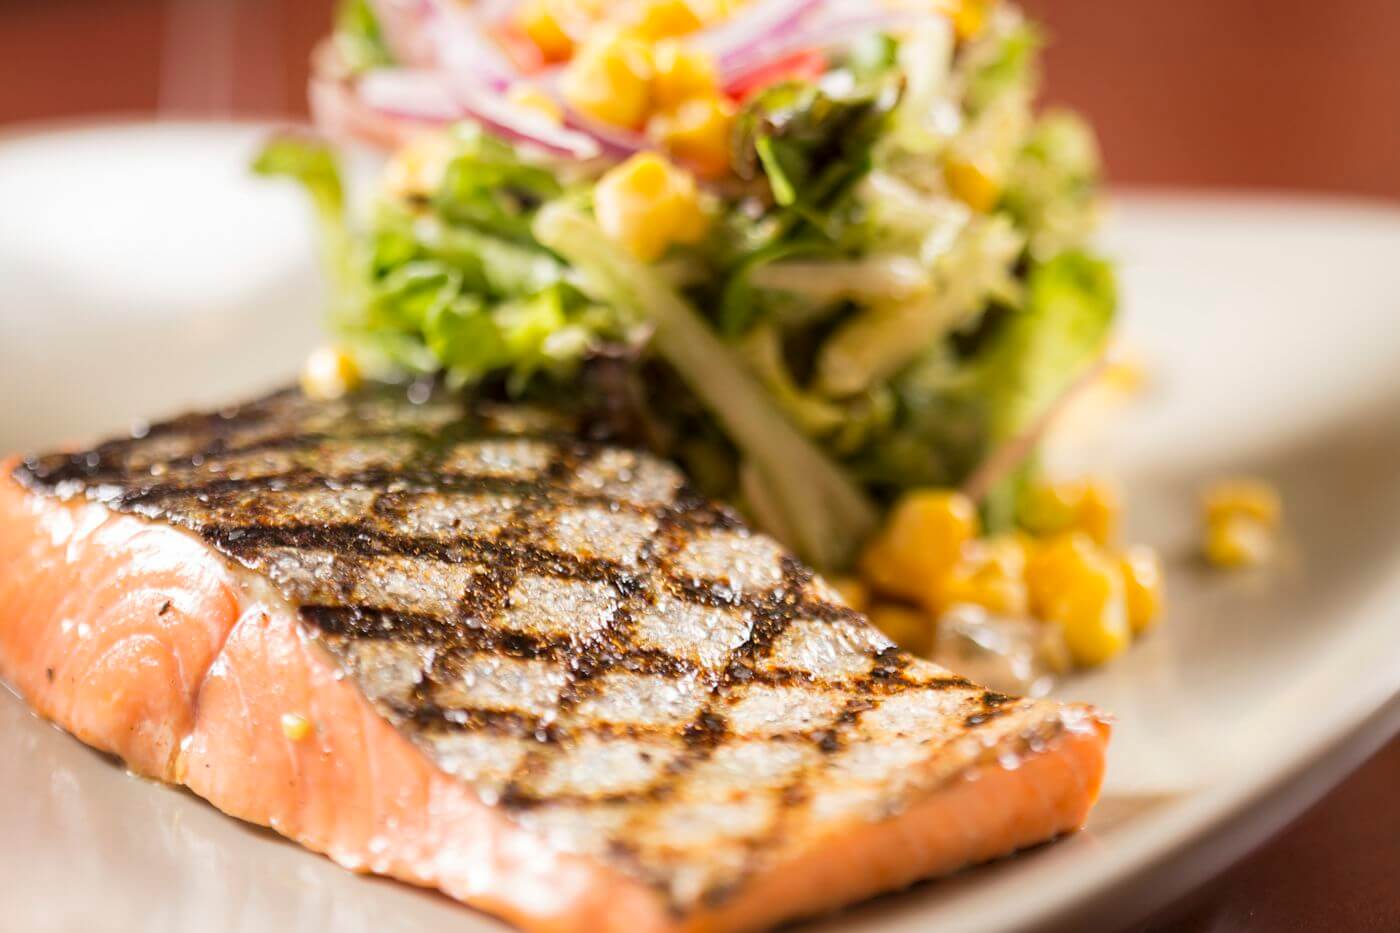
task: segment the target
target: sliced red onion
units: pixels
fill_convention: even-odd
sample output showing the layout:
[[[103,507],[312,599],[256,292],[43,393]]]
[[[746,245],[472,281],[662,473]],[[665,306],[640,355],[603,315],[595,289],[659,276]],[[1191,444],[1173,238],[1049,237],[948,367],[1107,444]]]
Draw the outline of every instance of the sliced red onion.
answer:
[[[435,48],[437,65],[446,71],[459,77],[469,77],[480,84],[497,91],[503,91],[520,78],[518,71],[499,47],[485,35],[480,23],[473,10],[463,8],[449,0],[421,0],[429,10],[428,23]]]
[[[432,12],[430,0],[370,0],[370,4],[395,62],[408,66],[426,66],[432,64],[435,56],[434,41],[428,30]]]
[[[363,75],[355,85],[361,99],[372,111],[392,117],[439,125],[459,120],[472,120],[504,139],[533,147],[550,155],[580,160],[592,159],[602,154],[603,146],[589,135],[554,123],[547,118],[511,104],[494,91],[479,86],[469,80],[454,79],[440,73],[402,69],[379,69]]]
[[[577,132],[585,135],[595,141],[601,150],[601,154],[613,159],[622,159],[653,146],[643,134],[621,128],[608,126],[583,114],[572,108],[564,106],[564,123]]]
[[[465,114],[441,74],[424,70],[396,68],[373,70],[362,75],[354,84],[361,100],[370,108],[380,113],[431,123],[443,124],[462,118]]]
[[[804,19],[824,6],[824,0],[760,0],[719,25],[696,35],[692,41],[714,58],[721,73],[726,73],[736,62],[750,59],[756,47],[797,29]]]
[[[309,102],[314,123],[322,133],[334,140],[367,144],[378,149],[389,151],[398,148],[417,135],[440,124],[420,118],[378,111],[368,106],[348,83],[321,75],[312,78],[309,87]]]
[[[797,28],[773,34],[749,47],[744,54],[731,56],[719,69],[726,84],[736,82],[784,58],[803,51],[815,49],[824,50],[847,45],[859,38],[874,33],[910,28],[928,20],[930,14],[913,11],[890,10],[814,16],[804,21]]]

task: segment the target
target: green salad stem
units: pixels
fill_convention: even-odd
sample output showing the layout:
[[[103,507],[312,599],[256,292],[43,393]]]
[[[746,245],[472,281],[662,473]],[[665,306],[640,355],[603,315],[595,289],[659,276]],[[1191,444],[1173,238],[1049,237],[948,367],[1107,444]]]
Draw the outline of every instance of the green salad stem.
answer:
[[[802,434],[776,409],[768,393],[696,311],[648,266],[632,258],[605,236],[596,223],[575,209],[555,203],[540,211],[533,229],[539,241],[566,259],[604,299],[654,324],[653,346],[714,416],[762,477],[754,486],[762,489],[792,536],[790,543],[803,558],[824,569],[848,566],[859,546],[877,525],[878,511],[859,486]]]

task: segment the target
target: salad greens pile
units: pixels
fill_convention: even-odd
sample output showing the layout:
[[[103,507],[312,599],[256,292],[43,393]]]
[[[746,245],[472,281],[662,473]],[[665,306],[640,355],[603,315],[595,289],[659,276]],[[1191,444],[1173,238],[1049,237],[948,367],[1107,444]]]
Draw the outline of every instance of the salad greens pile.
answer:
[[[1005,5],[973,41],[955,44],[949,29],[921,29],[857,41],[818,78],[781,81],[746,99],[732,134],[732,176],[711,184],[706,195],[713,218],[709,237],[645,265],[603,234],[592,214],[592,186],[606,166],[559,165],[465,122],[443,131],[441,168],[423,191],[380,191],[370,204],[350,203],[331,149],[312,137],[283,137],[269,143],[256,168],[300,180],[319,208],[336,294],[330,322],[337,336],[371,368],[440,376],[463,390],[628,412],[616,432],[678,461],[705,491],[734,503],[820,568],[843,568],[898,494],[913,487],[961,485],[998,450],[1018,442],[1101,353],[1116,309],[1113,270],[1086,245],[1095,222],[1098,160],[1092,135],[1072,114],[1034,112],[1038,33]],[[1035,466],[1026,456],[995,477],[982,500],[992,530],[1015,523],[1019,487]],[[388,55],[367,5],[348,3],[338,39],[363,65]]]

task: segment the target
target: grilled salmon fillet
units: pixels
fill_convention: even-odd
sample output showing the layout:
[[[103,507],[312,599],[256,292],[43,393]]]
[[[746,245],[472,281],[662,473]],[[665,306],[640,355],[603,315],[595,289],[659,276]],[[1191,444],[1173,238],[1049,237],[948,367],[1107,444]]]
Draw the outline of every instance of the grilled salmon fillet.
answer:
[[[175,419],[87,451],[8,462],[0,479],[0,674],[43,715],[142,774],[187,787],[231,815],[272,828],[347,867],[427,885],[528,929],[646,931],[752,929],[823,911],[1055,837],[1081,825],[1100,788],[1108,726],[1094,709],[1001,696],[898,649],[775,543],[691,491],[675,468],[639,452],[588,443],[525,408],[469,406],[453,397],[381,387],[329,404],[286,391],[238,408]]]

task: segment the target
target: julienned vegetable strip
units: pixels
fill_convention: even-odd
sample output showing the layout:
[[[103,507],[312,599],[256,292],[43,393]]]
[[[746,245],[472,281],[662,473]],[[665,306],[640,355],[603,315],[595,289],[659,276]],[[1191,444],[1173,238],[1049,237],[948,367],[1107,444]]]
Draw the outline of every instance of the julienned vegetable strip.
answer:
[[[763,487],[795,539],[790,542],[806,559],[823,568],[845,567],[877,523],[877,510],[857,486],[774,408],[768,394],[696,313],[674,290],[658,277],[652,269],[630,257],[611,242],[591,219],[559,203],[543,209],[535,221],[534,232],[541,243],[561,254],[608,300],[655,325],[653,345],[712,413],[753,466],[763,473]]]

